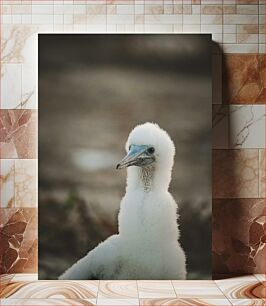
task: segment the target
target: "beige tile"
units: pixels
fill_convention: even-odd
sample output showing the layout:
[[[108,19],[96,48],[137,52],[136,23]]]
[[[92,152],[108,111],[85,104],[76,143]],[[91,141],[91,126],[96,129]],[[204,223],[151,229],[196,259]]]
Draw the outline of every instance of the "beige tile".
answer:
[[[37,192],[38,194],[37,187],[38,189],[37,182],[37,160],[26,159],[24,160],[16,160],[15,163],[15,207],[37,207]]]
[[[44,281],[22,282],[12,283],[7,286],[2,293],[2,297],[7,297],[14,299],[66,299],[90,299],[96,298],[98,289],[99,281],[61,281],[57,280],[55,281]]]
[[[261,149],[260,151],[259,149],[259,197],[264,198],[266,198],[265,190],[266,184],[266,174],[265,176],[266,171],[265,158],[266,151],[265,149]]]
[[[118,305],[125,306],[139,306],[139,300],[137,299],[117,299],[119,298],[106,299],[98,298],[97,300],[97,304],[98,306],[105,305],[109,305],[120,306]]]
[[[86,305],[87,306],[96,305],[96,299],[74,299],[76,300],[70,299],[57,299],[59,298],[53,299],[16,299],[10,298],[12,299],[4,299],[1,301],[1,305],[6,305],[13,306],[17,305],[24,306],[37,306],[35,305],[44,306],[52,306],[56,305],[61,306],[74,306],[72,305],[78,306],[82,306]]]
[[[233,306],[237,305],[254,306],[265,306],[266,302],[266,300],[260,299],[229,299],[229,300]]]
[[[164,13],[164,9],[163,5],[151,5],[147,4],[146,6],[145,4],[145,15],[162,14]]]
[[[15,174],[14,170],[15,168],[14,160],[10,159],[1,159],[0,162],[0,191],[1,189],[0,196],[0,207],[10,207],[8,208],[14,207],[15,203],[15,190],[14,186]]]
[[[224,33],[223,36],[223,43],[229,43],[231,44],[236,43],[236,34],[234,34]]]
[[[120,299],[124,298],[127,299],[136,298],[138,297],[137,286],[137,282],[135,281],[100,281],[98,296],[99,299],[111,299],[109,298]]]
[[[146,280],[148,281],[137,281],[139,296],[139,298],[171,298],[176,297],[176,295],[172,284],[171,281],[150,281]]]
[[[224,15],[229,14],[236,14],[236,5],[224,4],[223,7],[223,13]]]
[[[266,280],[266,274],[254,274],[254,275],[257,279],[258,280],[261,282],[265,282]]]
[[[222,24],[222,15],[201,15],[201,24]]]
[[[253,53],[258,53],[259,49],[257,44],[223,44],[223,51],[224,53],[233,54],[243,54],[250,53],[255,54]]]
[[[258,44],[259,40],[259,38],[258,34],[250,34],[248,33],[240,34],[241,33],[237,34],[237,43],[240,44]]]
[[[223,18],[223,23],[226,24],[258,24],[258,16],[256,15],[241,15],[233,14],[231,15],[224,15]]]
[[[193,281],[188,280],[186,281],[172,281],[176,294],[178,298],[204,298],[219,299],[223,299],[224,297],[223,293],[221,291],[212,280],[208,281],[201,280]]]
[[[223,12],[222,5],[202,5],[201,8],[201,12],[202,14],[215,15],[221,15]]]
[[[257,15],[258,13],[258,5],[252,5],[248,4],[250,5],[237,5],[237,9],[236,13],[239,14],[253,14]]]
[[[244,34],[255,34],[259,33],[259,29],[258,25],[255,24],[251,25],[246,24],[244,25],[237,25],[237,33]]]
[[[205,298],[203,299],[189,298],[185,299],[177,298],[155,298],[153,299],[140,299],[140,305],[143,306],[164,306],[162,305],[169,306],[189,306],[187,305],[194,306],[198,305],[211,306],[227,306],[231,305],[228,300],[224,298],[222,299],[209,299]]]

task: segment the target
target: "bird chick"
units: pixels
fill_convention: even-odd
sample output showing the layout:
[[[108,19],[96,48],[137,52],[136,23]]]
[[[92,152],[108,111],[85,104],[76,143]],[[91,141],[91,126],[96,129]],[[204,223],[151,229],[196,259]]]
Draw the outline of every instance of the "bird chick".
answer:
[[[126,192],[120,204],[120,210],[118,218],[119,228],[118,234],[112,236],[101,243],[61,275],[60,279],[147,279],[186,279],[186,260],[184,252],[179,242],[179,230],[177,222],[177,204],[168,190],[171,179],[171,174],[174,161],[175,147],[167,132],[162,129],[156,124],[148,122],[137,126],[130,133],[125,147],[127,154],[117,165],[117,169],[127,168],[127,183]]]

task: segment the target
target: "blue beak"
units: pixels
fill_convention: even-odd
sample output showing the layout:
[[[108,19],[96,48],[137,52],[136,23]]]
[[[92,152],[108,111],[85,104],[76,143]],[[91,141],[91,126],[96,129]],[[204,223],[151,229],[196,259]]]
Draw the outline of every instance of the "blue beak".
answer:
[[[117,164],[116,169],[120,169],[131,166],[135,165],[136,166],[143,166],[145,163],[146,165],[149,158],[150,160],[150,156],[147,155],[147,150],[149,146],[145,145],[131,145],[130,149],[127,155]]]

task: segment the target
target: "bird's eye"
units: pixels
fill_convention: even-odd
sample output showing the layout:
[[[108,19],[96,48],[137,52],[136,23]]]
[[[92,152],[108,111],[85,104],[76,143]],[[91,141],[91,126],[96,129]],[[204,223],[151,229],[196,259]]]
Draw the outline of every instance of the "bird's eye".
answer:
[[[129,152],[131,149],[131,145],[129,145]]]
[[[149,149],[147,150],[149,154],[153,154],[155,151],[154,147],[149,147],[151,148],[147,148]]]

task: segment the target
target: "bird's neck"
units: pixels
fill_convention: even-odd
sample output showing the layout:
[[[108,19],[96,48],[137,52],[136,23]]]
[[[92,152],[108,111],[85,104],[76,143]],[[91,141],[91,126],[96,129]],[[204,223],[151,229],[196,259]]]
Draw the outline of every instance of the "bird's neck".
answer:
[[[162,190],[167,191],[168,189],[171,178],[171,170],[169,171],[163,168],[159,168],[152,165],[144,167],[132,167],[128,168],[127,185],[127,192],[136,189],[142,189],[144,193],[148,193],[154,190],[158,191]]]

